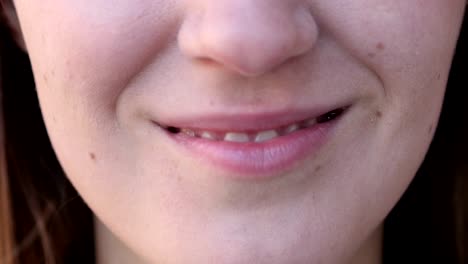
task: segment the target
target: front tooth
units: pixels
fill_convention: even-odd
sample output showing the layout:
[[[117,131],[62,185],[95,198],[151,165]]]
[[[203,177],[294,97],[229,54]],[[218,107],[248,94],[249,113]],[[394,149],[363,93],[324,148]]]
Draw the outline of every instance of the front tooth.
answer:
[[[297,124],[293,124],[286,128],[285,133],[286,135],[296,131],[299,129],[299,125]]]
[[[205,131],[203,133],[202,131],[201,137],[205,139],[215,140],[216,138],[214,134],[214,133],[209,132]]]
[[[311,118],[313,119],[310,119],[305,122],[305,126],[308,127],[310,127],[316,124],[317,124],[317,119],[315,118]]]
[[[226,134],[224,138],[225,141],[234,142],[239,142],[243,143],[245,142],[249,142],[249,138],[248,134],[242,133],[237,133],[231,132]]]
[[[256,137],[255,138],[255,142],[261,142],[270,140],[274,138],[278,137],[278,133],[274,130],[268,130],[270,131],[265,131],[258,133]]]

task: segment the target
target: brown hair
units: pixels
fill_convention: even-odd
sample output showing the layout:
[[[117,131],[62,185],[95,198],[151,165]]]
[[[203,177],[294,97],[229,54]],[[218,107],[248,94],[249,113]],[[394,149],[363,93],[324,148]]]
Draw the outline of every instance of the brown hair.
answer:
[[[13,226],[10,211],[11,211],[10,198],[8,178],[6,176],[6,164],[4,147],[3,122],[3,108],[0,107],[0,260],[4,259],[8,260],[12,258],[11,254],[13,250],[13,237],[12,232]],[[0,24],[3,24],[3,16],[2,18],[3,10],[3,2],[0,2]],[[0,74],[0,101],[2,101],[1,85],[3,82],[2,78],[2,74]],[[3,72],[2,65],[0,62],[0,73]],[[4,48],[0,46],[0,56],[3,49]],[[0,45],[3,41],[3,39],[0,39]]]
[[[35,89],[33,76],[28,57],[16,44],[6,23],[0,23],[0,71],[1,80],[0,84],[2,121],[0,133],[3,138],[0,152],[0,263],[45,263],[49,264],[60,263],[93,263],[93,241],[92,214],[68,181],[57,160],[47,134],[42,118]]]
[[[450,74],[439,123],[433,140],[424,161],[406,192],[386,219],[384,234],[384,259],[386,263],[468,263],[467,251],[468,203],[468,154],[468,109],[466,105],[468,101],[468,97],[465,91],[468,87],[467,69],[468,57],[468,14],[465,15]]]
[[[94,263],[94,246],[92,214],[65,176],[51,146],[41,115],[28,56],[16,46],[6,25],[0,21],[0,193],[0,263],[48,263]],[[467,201],[468,173],[466,158],[468,127],[467,97],[462,91],[468,87],[466,75],[468,26],[466,16],[452,68],[440,121],[435,136],[425,160],[405,194],[386,219],[384,241],[384,263],[465,263],[468,259],[465,255],[468,213]],[[2,5],[0,0],[0,15]]]

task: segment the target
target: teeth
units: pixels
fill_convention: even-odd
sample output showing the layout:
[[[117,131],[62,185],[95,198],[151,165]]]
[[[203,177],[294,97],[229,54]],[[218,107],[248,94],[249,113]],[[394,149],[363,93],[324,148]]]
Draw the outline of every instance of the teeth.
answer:
[[[234,142],[238,142],[243,143],[251,141],[249,139],[249,138],[248,134],[244,133],[239,133],[229,132],[231,133],[227,133],[224,138],[225,141]]]
[[[235,142],[244,143],[253,141],[258,143],[274,139],[274,138],[290,134],[303,128],[309,127],[317,123],[316,119],[309,119],[311,120],[303,121],[300,125],[296,123],[289,126],[280,132],[273,130],[263,131],[256,134],[252,134],[236,132],[227,132],[224,136],[217,134],[213,132],[205,131],[196,131],[189,129],[181,129],[180,132],[188,136],[193,137],[197,137],[210,140],[222,140],[230,142]]]
[[[299,125],[297,124],[293,124],[286,128],[285,133],[284,131],[285,135],[286,135],[296,131],[299,129]]]
[[[346,109],[337,109],[317,118],[313,118],[289,125],[288,127],[284,126],[276,130],[272,130],[262,131],[255,134],[251,132],[246,133],[238,132],[226,132],[228,133],[203,131],[187,129],[182,129],[174,127],[164,127],[170,132],[174,134],[181,133],[191,137],[196,137],[205,139],[209,140],[235,142],[241,143],[254,142],[258,143],[271,140],[281,136],[287,135],[299,130],[302,129],[311,127],[317,124],[326,122],[332,120],[341,114]]]
[[[265,131],[258,133],[256,137],[255,138],[255,142],[261,142],[270,140],[274,138],[278,137],[278,133],[274,130],[268,130],[270,131]]]
[[[196,133],[192,130],[188,129],[183,129],[182,128],[181,133],[183,133],[189,136],[194,137],[195,137]]]
[[[315,118],[311,119],[305,121],[305,125],[306,127],[310,127],[316,124],[317,124],[317,119]]]
[[[215,134],[210,132],[204,131],[203,133],[202,131],[201,138],[207,139],[214,140],[216,139],[216,138]]]
[[[189,129],[181,129],[180,132],[188,136],[193,137],[197,137],[210,140],[222,140],[232,142],[244,143],[253,141],[258,143],[271,140],[278,137],[290,134],[303,128],[310,127],[318,123],[316,119],[311,119],[304,121],[299,124],[297,123],[290,125],[283,130],[282,130],[280,134],[277,130],[273,130],[263,131],[256,134],[252,134],[236,132],[227,132],[224,136],[217,134],[213,132],[205,131],[196,131]]]

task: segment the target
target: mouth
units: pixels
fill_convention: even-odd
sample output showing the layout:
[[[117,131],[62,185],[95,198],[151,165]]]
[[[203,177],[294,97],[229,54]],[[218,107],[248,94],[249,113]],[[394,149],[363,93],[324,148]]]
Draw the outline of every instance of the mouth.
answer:
[[[212,141],[219,141],[243,143],[250,143],[248,142],[259,143],[269,141],[279,137],[287,136],[298,131],[312,127],[319,124],[322,124],[333,121],[341,116],[347,108],[345,107],[335,109],[317,117],[310,118],[275,128],[261,131],[230,131],[224,132],[220,131],[206,130],[198,128],[183,128],[171,126],[158,125],[163,128],[169,133],[175,135],[181,134],[193,138],[200,138]]]
[[[341,118],[349,110],[350,106],[336,108],[318,115],[311,114],[304,118],[305,114],[293,115],[282,119],[280,115],[239,117],[224,117],[212,119],[192,118],[188,121],[179,121],[169,125],[154,122],[156,126],[163,130],[178,152],[190,157],[204,164],[226,172],[236,178],[248,179],[269,178],[291,167],[307,158],[311,158],[316,155],[321,147],[330,137],[333,129]]]

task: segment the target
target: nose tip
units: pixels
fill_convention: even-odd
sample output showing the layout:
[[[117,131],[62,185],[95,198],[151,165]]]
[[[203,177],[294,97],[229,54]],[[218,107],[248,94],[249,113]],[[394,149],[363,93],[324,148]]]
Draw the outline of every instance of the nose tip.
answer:
[[[284,5],[285,0],[271,1],[262,1],[240,0],[232,1],[224,0],[206,1],[215,4],[205,5],[202,12],[188,13],[179,32],[178,40],[181,51],[190,58],[199,61],[208,61],[215,65],[245,76],[259,76],[278,67],[290,59],[306,53],[315,45],[318,35],[318,28],[313,16],[305,7],[295,7]]]

